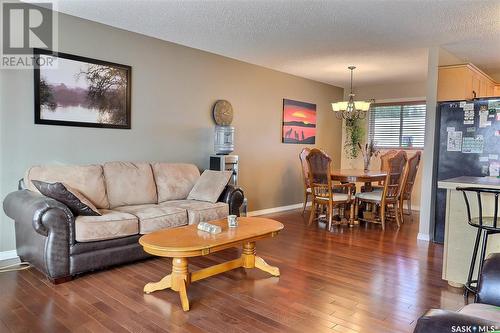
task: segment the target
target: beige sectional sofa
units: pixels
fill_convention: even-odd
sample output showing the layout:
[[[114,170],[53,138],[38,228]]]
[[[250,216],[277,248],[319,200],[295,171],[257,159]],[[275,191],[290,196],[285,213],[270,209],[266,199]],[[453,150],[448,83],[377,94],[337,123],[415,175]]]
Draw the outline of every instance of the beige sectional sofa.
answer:
[[[23,181],[25,187],[8,195],[4,202],[4,211],[16,222],[16,235],[18,254],[25,260],[31,261],[52,279],[70,276],[89,270],[142,258],[148,256],[138,247],[137,240],[141,235],[165,228],[177,227],[226,217],[229,213],[237,214],[243,199],[243,192],[239,189],[228,185],[217,202],[187,200],[188,195],[200,176],[200,172],[194,164],[130,162],[108,162],[101,165],[71,166],[34,166],[27,171]],[[73,216],[70,210],[58,201],[42,196],[33,184],[32,180],[64,183],[77,190],[96,206],[102,216]],[[96,266],[91,263],[90,254],[98,257]],[[43,249],[43,258],[33,252]],[[58,219],[61,225],[55,225],[53,219]],[[77,258],[84,254],[88,257]],[[131,244],[135,248],[130,251]],[[108,253],[114,253],[113,258]],[[114,249],[106,254],[110,248]]]

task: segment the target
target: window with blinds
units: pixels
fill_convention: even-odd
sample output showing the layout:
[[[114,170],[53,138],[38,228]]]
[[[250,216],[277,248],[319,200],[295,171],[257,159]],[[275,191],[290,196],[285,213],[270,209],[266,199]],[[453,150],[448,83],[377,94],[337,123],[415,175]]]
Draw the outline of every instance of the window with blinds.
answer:
[[[372,105],[369,112],[369,139],[374,142],[376,148],[423,148],[425,135],[425,126],[426,106],[424,101],[417,103],[377,104]]]

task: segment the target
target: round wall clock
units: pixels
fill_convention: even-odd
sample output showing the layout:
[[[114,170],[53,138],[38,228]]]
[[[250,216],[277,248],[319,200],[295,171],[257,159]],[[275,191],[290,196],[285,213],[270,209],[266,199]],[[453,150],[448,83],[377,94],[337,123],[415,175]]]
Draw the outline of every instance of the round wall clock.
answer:
[[[231,123],[233,119],[233,109],[231,104],[226,100],[218,100],[215,104],[213,108],[213,117],[217,125],[222,126],[229,126]]]

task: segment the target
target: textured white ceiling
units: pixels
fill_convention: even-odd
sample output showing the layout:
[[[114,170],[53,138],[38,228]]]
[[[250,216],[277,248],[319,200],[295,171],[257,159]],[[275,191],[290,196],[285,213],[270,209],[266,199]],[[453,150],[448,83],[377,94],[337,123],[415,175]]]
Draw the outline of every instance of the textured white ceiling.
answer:
[[[427,69],[427,47],[439,45],[475,64],[487,72],[500,72],[500,0],[465,1],[461,0],[345,0],[315,1],[239,0],[188,1],[168,0],[58,0],[58,11],[154,37],[319,81],[346,87],[349,80],[348,65],[356,65],[355,85],[360,86],[425,80]]]

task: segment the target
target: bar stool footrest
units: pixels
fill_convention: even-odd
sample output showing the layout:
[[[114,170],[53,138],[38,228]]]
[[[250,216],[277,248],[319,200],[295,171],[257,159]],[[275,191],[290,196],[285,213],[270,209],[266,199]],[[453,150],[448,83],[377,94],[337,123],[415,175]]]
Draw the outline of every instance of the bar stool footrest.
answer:
[[[471,281],[464,284],[464,292],[468,291],[469,292],[475,295],[477,294],[477,280],[471,280]]]

